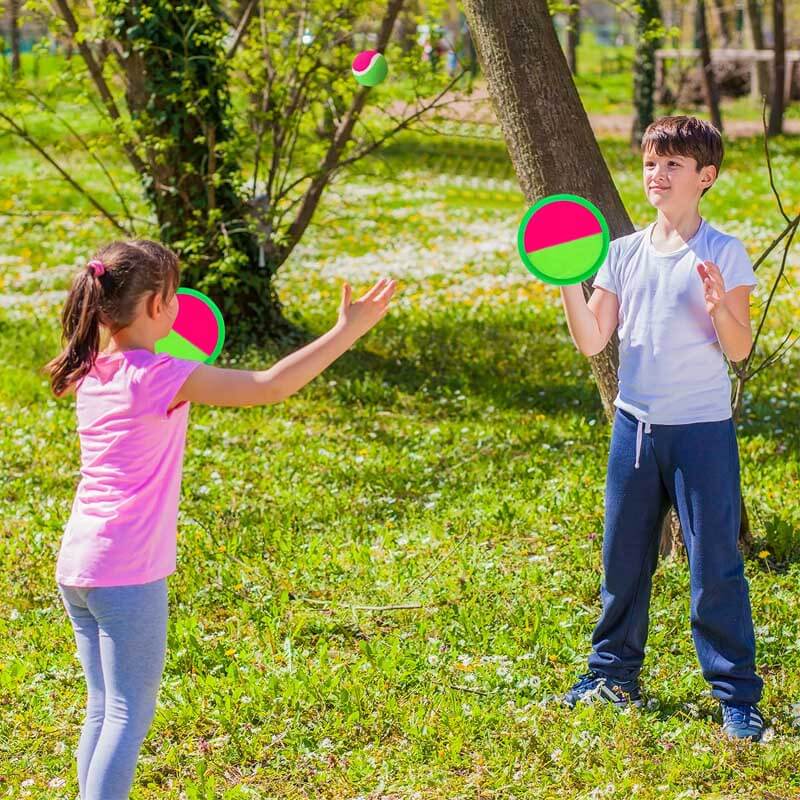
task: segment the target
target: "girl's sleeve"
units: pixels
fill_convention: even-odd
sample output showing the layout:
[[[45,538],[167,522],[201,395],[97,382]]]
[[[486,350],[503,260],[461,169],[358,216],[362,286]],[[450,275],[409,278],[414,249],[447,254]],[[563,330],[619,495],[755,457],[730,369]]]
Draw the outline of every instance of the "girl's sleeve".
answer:
[[[147,369],[139,387],[140,401],[143,406],[143,410],[164,419],[168,416],[167,410],[188,377],[200,364],[200,362],[180,359],[167,354],[159,354]]]
[[[726,292],[740,286],[756,287],[757,281],[750,258],[742,242],[738,238],[733,237],[723,246],[718,265],[723,277]]]

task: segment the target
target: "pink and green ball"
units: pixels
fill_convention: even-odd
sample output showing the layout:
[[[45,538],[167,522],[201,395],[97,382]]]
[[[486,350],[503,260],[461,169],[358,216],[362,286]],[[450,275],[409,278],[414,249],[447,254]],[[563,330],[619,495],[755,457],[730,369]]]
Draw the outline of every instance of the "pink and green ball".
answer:
[[[352,63],[352,72],[358,83],[365,86],[373,87],[379,84],[387,77],[388,71],[388,64],[384,56],[379,52],[372,50],[360,52],[355,58]]]

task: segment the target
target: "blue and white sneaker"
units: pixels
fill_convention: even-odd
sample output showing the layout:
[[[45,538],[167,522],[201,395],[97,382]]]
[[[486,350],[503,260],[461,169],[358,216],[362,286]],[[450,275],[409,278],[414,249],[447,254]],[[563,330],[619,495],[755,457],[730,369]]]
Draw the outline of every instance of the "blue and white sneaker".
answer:
[[[644,705],[637,680],[617,681],[594,671],[590,671],[580,676],[563,698],[564,703],[572,708],[579,702],[591,702],[597,700],[611,703],[618,708],[622,708],[632,705],[640,709]]]
[[[722,713],[722,730],[729,738],[742,739],[748,739],[754,741],[761,741],[764,725],[762,714],[755,704],[743,703],[732,703],[725,701],[719,701]]]

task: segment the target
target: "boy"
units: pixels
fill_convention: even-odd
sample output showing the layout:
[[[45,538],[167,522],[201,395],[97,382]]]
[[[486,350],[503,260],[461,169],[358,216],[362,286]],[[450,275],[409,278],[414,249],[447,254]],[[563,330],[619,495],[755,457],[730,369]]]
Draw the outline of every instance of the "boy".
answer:
[[[638,680],[644,657],[652,576],[657,565],[660,524],[671,503],[677,509],[683,530],[691,577],[691,622],[693,638],[703,674],[721,704],[723,731],[730,737],[760,740],[764,723],[757,707],[763,685],[755,670],[755,645],[748,587],[737,542],[740,522],[740,486],[738,452],[730,404],[731,385],[723,353],[734,363],[747,357],[752,345],[748,296],[757,281],[742,242],[711,227],[698,213],[699,200],[717,179],[723,155],[721,135],[711,124],[689,116],[663,117],[649,126],[642,139],[644,191],[657,212],[656,220],[643,230],[612,242],[605,262],[594,280],[594,292],[587,304],[580,285],[562,287],[561,294],[570,333],[578,349],[587,356],[600,352],[619,327],[619,385],[607,473],[603,554],[602,614],[593,634],[588,673],[581,676],[564,698],[569,705],[596,695],[618,706],[642,704]]]

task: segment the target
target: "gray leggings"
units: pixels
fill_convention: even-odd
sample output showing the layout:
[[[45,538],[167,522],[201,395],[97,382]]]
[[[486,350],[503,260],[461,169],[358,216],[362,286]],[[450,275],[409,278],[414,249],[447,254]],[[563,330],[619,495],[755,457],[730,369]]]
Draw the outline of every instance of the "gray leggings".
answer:
[[[59,586],[60,591],[74,630],[79,658],[85,673],[88,693],[86,715],[78,750],[78,780],[82,800],[128,800],[140,747],[153,719],[166,650],[167,604],[166,578],[151,583],[131,586],[86,588]]]

